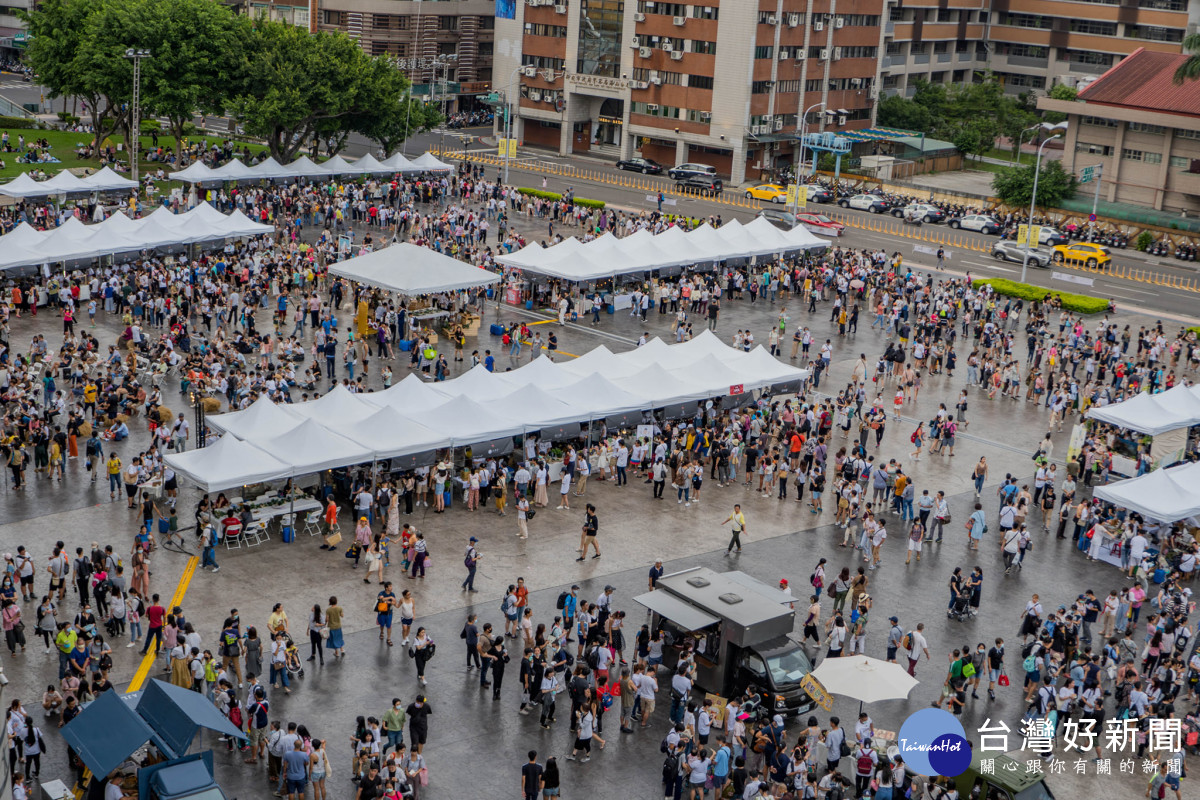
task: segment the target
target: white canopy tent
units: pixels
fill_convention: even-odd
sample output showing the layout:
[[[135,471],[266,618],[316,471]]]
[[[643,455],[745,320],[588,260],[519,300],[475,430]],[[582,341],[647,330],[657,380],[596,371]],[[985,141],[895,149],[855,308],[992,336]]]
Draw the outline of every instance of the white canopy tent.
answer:
[[[1120,402],[1089,409],[1087,417],[1147,435],[1157,435],[1173,430],[1200,424],[1200,386],[1185,386],[1181,385],[1159,394],[1140,393]]]
[[[37,231],[25,225],[0,238],[0,269],[112,255],[172,245],[222,240],[231,238],[269,234],[275,229],[271,226],[253,222],[238,210],[227,217],[205,202],[191,210],[177,215],[163,206],[140,220],[131,220],[118,213],[98,225],[85,225],[73,216],[59,227],[45,231]]]
[[[112,191],[134,189],[138,184],[131,179],[120,176],[109,167],[106,166],[81,180],[95,191]]]
[[[423,381],[415,374],[411,374],[385,391],[366,394],[363,399],[377,407],[390,406],[408,412],[433,408],[446,402],[451,396],[437,389],[437,385]]]
[[[1093,496],[1159,521],[1172,522],[1200,514],[1200,493],[1196,489],[1200,484],[1200,463],[1190,463],[1170,468],[1158,470],[1136,477],[1095,488]]]
[[[175,472],[207,492],[219,491],[248,484],[285,478],[291,474],[290,467],[261,448],[232,436],[223,436],[214,443],[206,447],[180,453],[172,452],[164,458]]]
[[[276,404],[264,395],[245,409],[224,414],[206,416],[206,423],[217,430],[229,433],[239,438],[245,439],[256,433],[269,437],[294,429],[304,418],[289,410],[289,406]]]
[[[285,432],[270,436],[258,430],[245,440],[270,453],[289,466],[291,475],[303,475],[347,465],[371,461],[374,455],[372,448],[346,438],[312,419],[307,419]]]
[[[452,171],[453,166],[442,161],[437,158],[430,153],[426,152],[412,161],[412,166],[423,171],[435,172]]]
[[[400,243],[331,265],[330,272],[357,282],[410,296],[457,290],[488,285],[499,281],[499,275],[427,248],[409,243]]]
[[[777,229],[765,220],[759,219],[747,225],[732,220],[717,230],[706,224],[688,233],[674,227],[656,235],[640,232],[619,240],[609,232],[589,242],[581,242],[573,237],[545,248],[533,243],[514,253],[498,256],[497,262],[506,266],[571,281],[584,282],[621,275],[692,264],[786,253],[827,247],[828,243],[801,227],[785,232]]]
[[[331,418],[328,424],[332,431],[370,449],[375,459],[390,459],[436,449],[444,446],[444,436],[414,421],[406,414],[394,407],[385,405],[366,417],[356,421]]]

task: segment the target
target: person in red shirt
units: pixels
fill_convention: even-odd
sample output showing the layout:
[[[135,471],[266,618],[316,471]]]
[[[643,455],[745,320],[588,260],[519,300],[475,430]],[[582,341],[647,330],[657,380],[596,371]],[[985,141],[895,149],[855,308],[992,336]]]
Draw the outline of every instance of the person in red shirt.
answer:
[[[151,640],[155,641],[155,656],[159,653],[163,640],[163,628],[166,615],[166,609],[160,605],[160,598],[159,594],[152,594],[151,604],[146,611],[147,624],[148,626],[144,646],[140,654],[146,654],[151,646]]]
[[[515,591],[516,599],[516,604],[518,609],[523,609],[527,606],[528,590],[522,577],[517,578],[517,587]]]

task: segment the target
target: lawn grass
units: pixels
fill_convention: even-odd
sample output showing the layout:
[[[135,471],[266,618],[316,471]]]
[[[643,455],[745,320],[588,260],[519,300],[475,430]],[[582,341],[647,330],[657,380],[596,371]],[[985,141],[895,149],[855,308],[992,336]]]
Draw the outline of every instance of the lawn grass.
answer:
[[[44,138],[51,144],[51,153],[60,159],[62,163],[32,164],[16,163],[16,153],[7,153],[0,155],[7,165],[0,172],[0,180],[9,180],[20,174],[34,170],[41,170],[52,176],[63,169],[87,167],[98,170],[101,166],[98,159],[82,159],[75,157],[76,146],[89,144],[95,138],[89,133],[30,129],[18,130],[9,130],[10,143],[15,147],[18,135],[24,134],[26,141]],[[189,143],[195,143],[203,139],[206,145],[224,142],[224,136],[194,136],[186,138]],[[168,148],[173,148],[175,143],[174,136],[159,135],[159,145]],[[143,160],[140,167],[143,175],[149,170],[156,170],[163,164]],[[240,151],[244,143],[254,154],[266,149],[265,145],[239,142],[237,146]],[[148,135],[142,135],[140,141],[144,148],[149,148],[153,139]],[[114,145],[124,141],[121,136],[113,136],[108,138]]]

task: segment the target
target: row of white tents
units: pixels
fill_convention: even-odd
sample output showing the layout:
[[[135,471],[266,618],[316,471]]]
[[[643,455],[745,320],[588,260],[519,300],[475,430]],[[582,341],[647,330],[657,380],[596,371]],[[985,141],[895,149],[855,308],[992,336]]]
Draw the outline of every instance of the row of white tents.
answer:
[[[1089,409],[1087,417],[1151,436],[1200,424],[1200,385],[1188,386],[1182,384],[1157,394],[1140,393],[1120,402]]]
[[[164,247],[272,233],[273,226],[253,222],[238,209],[229,215],[223,214],[207,203],[202,203],[187,212],[176,214],[163,206],[141,219],[131,219],[120,212],[113,213],[102,222],[88,226],[73,216],[57,228],[40,231],[23,222],[12,231],[0,238],[0,269],[92,258]]]
[[[57,195],[131,190],[137,186],[135,181],[121,176],[106,166],[90,175],[82,178],[65,169],[49,179],[42,181],[35,180],[27,173],[23,173],[12,180],[0,185],[0,195],[21,199],[35,197],[44,197]]]
[[[762,217],[745,224],[733,219],[718,228],[705,224],[689,232],[673,226],[658,234],[643,230],[620,239],[608,232],[586,243],[573,236],[549,247],[532,244],[510,254],[498,256],[496,262],[524,271],[572,281],[598,280],[623,274],[793,252],[828,247],[828,243],[799,225],[788,232],[779,229]]]
[[[700,403],[722,396],[734,405],[752,399],[754,390],[795,391],[807,373],[776,360],[761,346],[750,352],[735,350],[707,331],[688,342],[672,346],[656,339],[633,351],[615,354],[603,346],[571,361],[557,363],[541,356],[525,366],[506,372],[489,372],[481,365],[448,382],[426,383],[414,374],[383,392],[355,394],[340,386],[314,401],[280,405],[263,398],[241,411],[207,417],[207,424],[225,433],[214,445],[197,450],[166,455],[166,462],[181,476],[208,491],[308,474],[329,469],[391,458],[393,467],[430,463],[434,451],[450,447],[471,447],[473,455],[502,454],[513,448],[513,437],[535,432],[550,440],[578,436],[583,424],[601,419],[611,426],[635,426],[647,411],[661,409],[671,418],[690,417]]]
[[[272,156],[250,167],[235,157],[221,167],[213,168],[201,162],[196,162],[183,169],[170,174],[170,179],[193,183],[245,182],[302,178],[328,178],[338,176],[409,174],[452,171],[453,166],[441,161],[428,152],[411,161],[398,152],[381,162],[369,153],[350,163],[339,155],[319,163],[303,156],[287,164],[280,164]]]

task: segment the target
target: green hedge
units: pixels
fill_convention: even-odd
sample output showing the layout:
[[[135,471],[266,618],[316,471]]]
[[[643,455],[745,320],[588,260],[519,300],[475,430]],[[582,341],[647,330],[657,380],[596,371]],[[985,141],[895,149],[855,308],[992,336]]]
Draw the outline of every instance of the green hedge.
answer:
[[[6,116],[0,116],[0,129],[8,128],[13,129],[30,129],[37,128],[38,124],[36,120],[27,118]]]
[[[525,187],[520,187],[516,190],[522,194],[541,199],[553,201],[561,201],[564,196],[560,193],[551,192]],[[582,198],[575,198],[573,202],[577,205],[587,208],[598,209],[602,209],[606,206],[604,201]]]
[[[1102,298],[1058,292],[1041,287],[998,278],[974,279],[973,285],[988,284],[1000,295],[1019,298],[1028,301],[1042,301],[1052,294],[1060,298],[1064,309],[1086,314],[1102,313],[1108,309],[1109,301]]]
[[[1187,331],[1195,334],[1200,338],[1200,326],[1187,327]]]

